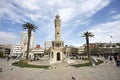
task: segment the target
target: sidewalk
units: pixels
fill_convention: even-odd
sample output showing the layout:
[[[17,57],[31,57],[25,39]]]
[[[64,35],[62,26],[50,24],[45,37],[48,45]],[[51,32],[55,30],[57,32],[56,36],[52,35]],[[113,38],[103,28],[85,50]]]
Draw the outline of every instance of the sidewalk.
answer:
[[[72,80],[72,76],[73,76],[77,79],[75,80],[119,80],[120,78],[120,67],[117,67],[113,62],[113,64],[108,61],[107,63],[104,63],[96,67],[88,66],[90,67],[85,67],[75,68],[70,66],[66,66],[65,63],[61,64],[53,65],[54,69],[44,69],[28,68],[21,68],[9,65],[12,63],[10,62],[14,62],[14,60],[10,60],[8,63],[7,61],[2,59],[1,61],[0,59],[0,64],[3,69],[3,72],[0,72],[0,80]],[[13,70],[10,69],[13,68]]]

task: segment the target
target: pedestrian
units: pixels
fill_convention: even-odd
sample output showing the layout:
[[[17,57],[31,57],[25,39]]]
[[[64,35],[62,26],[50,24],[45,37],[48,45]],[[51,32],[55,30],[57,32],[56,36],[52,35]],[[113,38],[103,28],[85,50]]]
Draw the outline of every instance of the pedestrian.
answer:
[[[2,70],[2,67],[0,67],[0,72],[4,72]]]
[[[10,57],[7,57],[7,61],[11,60],[10,59]]]
[[[10,69],[13,70],[13,68]]]
[[[106,54],[104,55],[105,63],[107,63],[107,55]]]
[[[110,58],[110,62],[113,63],[112,60],[113,60],[111,55]]]
[[[114,55],[114,59],[116,63],[117,60],[117,55]]]
[[[120,66],[120,56],[117,56],[117,58],[116,65],[119,66]]]
[[[10,55],[8,55],[7,60],[8,62],[10,59]]]

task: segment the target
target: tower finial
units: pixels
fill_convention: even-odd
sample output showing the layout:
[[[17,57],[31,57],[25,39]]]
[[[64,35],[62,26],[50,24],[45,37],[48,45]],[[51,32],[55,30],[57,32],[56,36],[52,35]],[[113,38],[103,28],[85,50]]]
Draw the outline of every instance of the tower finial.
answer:
[[[56,18],[56,19],[60,19],[58,18],[60,17],[57,13]]]

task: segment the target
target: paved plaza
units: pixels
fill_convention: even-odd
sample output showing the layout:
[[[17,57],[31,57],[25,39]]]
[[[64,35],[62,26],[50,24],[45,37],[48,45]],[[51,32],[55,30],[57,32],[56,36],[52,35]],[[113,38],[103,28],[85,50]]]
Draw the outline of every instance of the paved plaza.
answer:
[[[11,67],[11,63],[15,61],[16,60],[11,60],[8,62],[4,59],[0,59],[0,67],[4,68],[3,69],[3,72],[0,72],[0,80],[73,80],[72,77],[72,76],[76,78],[76,80],[120,80],[120,67],[118,67],[114,64],[116,63],[112,63],[109,61],[106,62],[108,63],[104,63],[96,67],[88,66],[90,67],[84,67],[76,68],[69,66],[68,67],[65,63],[61,63],[53,65],[48,69],[44,69],[32,68],[23,68],[12,66]]]

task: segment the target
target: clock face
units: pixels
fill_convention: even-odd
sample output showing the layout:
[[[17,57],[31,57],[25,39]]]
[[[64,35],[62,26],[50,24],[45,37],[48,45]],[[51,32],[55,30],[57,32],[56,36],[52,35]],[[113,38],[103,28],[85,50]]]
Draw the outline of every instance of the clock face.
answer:
[[[56,33],[59,34],[59,32]]]

